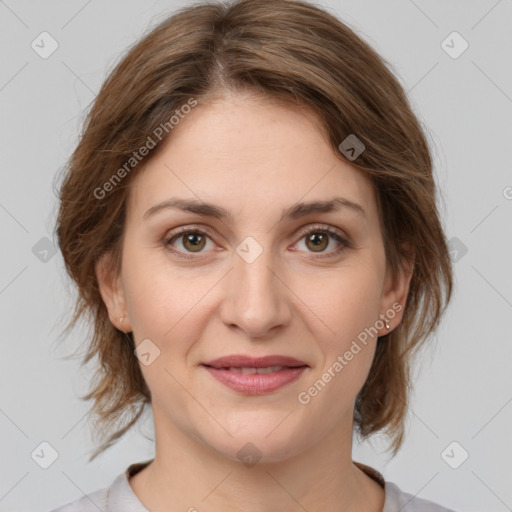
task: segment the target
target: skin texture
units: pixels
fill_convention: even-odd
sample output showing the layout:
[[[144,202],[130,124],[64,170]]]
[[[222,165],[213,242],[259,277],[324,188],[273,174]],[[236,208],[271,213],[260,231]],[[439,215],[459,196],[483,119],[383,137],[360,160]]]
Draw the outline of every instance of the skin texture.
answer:
[[[369,338],[367,345],[306,405],[298,401],[299,392],[306,391],[349,348],[360,332],[371,326],[397,303],[405,305],[412,269],[393,282],[386,263],[375,194],[371,181],[330,149],[318,119],[307,109],[275,104],[255,96],[237,92],[196,107],[174,128],[170,138],[131,184],[124,237],[121,275],[113,277],[104,270],[108,255],[100,260],[97,271],[101,292],[113,324],[124,332],[133,331],[136,345],[149,338],[161,352],[149,366],[139,364],[152,395],[156,449],[155,462],[130,479],[130,486],[149,510],[254,511],[334,510],[380,512],[384,502],[384,489],[353,465],[351,456],[354,401],[369,373],[378,337]],[[229,354],[292,356],[310,365],[298,380],[262,396],[248,396],[225,387],[199,364]],[[329,200],[340,195],[364,207],[365,217],[349,209],[279,221],[282,211],[300,201]],[[232,212],[231,222],[175,209],[165,209],[144,220],[145,211],[170,197],[205,201]],[[351,244],[346,247],[331,236],[317,248],[301,230],[314,227],[320,236],[329,225]],[[205,243],[199,238],[199,253],[182,235],[165,245],[181,225],[206,231]],[[249,264],[235,250],[248,235],[254,238],[264,251]],[[258,463],[247,467],[237,457],[237,452],[250,441],[262,455]],[[390,322],[391,330],[402,320],[399,311]],[[171,248],[193,258],[180,258]],[[380,327],[378,336],[390,331]]]

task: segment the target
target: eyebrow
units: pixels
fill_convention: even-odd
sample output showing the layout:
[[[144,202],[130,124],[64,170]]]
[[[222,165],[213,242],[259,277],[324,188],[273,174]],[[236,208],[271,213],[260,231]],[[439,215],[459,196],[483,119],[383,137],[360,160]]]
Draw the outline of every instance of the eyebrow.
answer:
[[[279,223],[286,218],[297,219],[312,214],[346,210],[354,212],[361,216],[366,218],[366,212],[362,206],[354,202],[342,197],[337,197],[330,200],[320,201],[301,202],[283,210]],[[199,215],[213,217],[224,221],[233,221],[233,215],[225,209],[219,206],[209,203],[187,199],[172,198],[155,205],[150,208],[144,213],[143,218],[146,219],[163,210],[172,209],[178,209],[194,213]]]

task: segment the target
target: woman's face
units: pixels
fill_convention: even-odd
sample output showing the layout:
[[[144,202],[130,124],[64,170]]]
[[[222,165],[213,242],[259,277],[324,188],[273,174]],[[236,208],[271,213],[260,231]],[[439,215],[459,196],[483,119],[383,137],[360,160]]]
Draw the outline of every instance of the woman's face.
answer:
[[[311,112],[272,104],[246,96],[234,96],[195,108],[175,126],[170,138],[132,183],[128,202],[120,280],[112,287],[102,280],[102,293],[114,325],[125,331],[132,330],[137,345],[142,344],[138,361],[151,393],[157,438],[176,431],[232,459],[254,454],[268,461],[284,460],[333,435],[351,440],[354,402],[369,373],[378,337],[388,333],[381,320],[386,312],[393,330],[399,322],[410,279],[401,277],[393,283],[387,271],[374,190],[370,181],[333,151],[322,136],[320,126]],[[261,361],[267,373],[254,373],[254,361],[221,361],[209,369],[204,363],[232,355],[251,357],[282,356],[296,360]]]

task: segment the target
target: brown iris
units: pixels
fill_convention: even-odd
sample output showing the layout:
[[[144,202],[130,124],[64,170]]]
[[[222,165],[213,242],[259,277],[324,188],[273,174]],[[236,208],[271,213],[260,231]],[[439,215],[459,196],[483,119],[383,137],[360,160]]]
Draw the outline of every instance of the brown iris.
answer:
[[[183,244],[186,249],[192,252],[198,252],[202,250],[205,244],[205,236],[201,234],[197,233],[188,233],[183,236]]]
[[[328,243],[328,236],[326,233],[320,232],[316,232],[309,234],[306,238],[306,244],[310,249],[312,248],[316,252],[321,252],[327,247]],[[309,243],[311,243],[312,247],[309,246]]]

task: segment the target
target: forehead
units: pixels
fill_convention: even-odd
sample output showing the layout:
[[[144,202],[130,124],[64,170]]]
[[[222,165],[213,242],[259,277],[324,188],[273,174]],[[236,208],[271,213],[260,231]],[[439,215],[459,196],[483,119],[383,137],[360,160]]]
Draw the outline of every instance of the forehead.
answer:
[[[218,204],[235,213],[246,211],[252,215],[261,216],[263,207],[280,215],[283,209],[300,201],[326,200],[341,196],[362,206],[369,215],[376,215],[375,192],[370,180],[331,149],[321,122],[311,109],[297,107],[245,96],[223,97],[196,107],[179,121],[156,155],[139,170],[130,187],[128,210],[140,217],[150,207],[171,197],[176,197]]]

